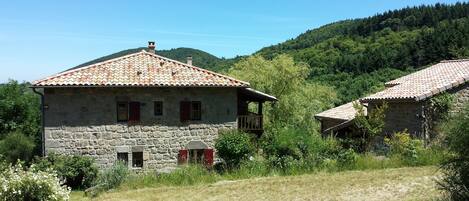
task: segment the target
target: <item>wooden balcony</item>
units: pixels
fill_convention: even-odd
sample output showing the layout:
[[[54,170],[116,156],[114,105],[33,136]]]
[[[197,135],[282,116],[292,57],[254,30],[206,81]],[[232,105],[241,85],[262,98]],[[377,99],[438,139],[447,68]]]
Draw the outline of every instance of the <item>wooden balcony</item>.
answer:
[[[238,115],[238,129],[243,131],[250,132],[262,132],[263,130],[263,115],[254,114],[250,114],[248,115]]]

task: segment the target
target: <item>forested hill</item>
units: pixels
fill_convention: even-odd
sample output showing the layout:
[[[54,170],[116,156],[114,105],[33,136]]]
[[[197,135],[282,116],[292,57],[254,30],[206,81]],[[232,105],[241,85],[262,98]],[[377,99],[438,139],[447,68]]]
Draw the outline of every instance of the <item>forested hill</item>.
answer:
[[[390,11],[366,18],[341,21],[329,24],[313,30],[309,30],[295,38],[275,45],[263,48],[255,53],[270,59],[280,54],[287,54],[291,56],[298,62],[306,62],[312,70],[309,79],[313,82],[318,82],[334,87],[342,103],[359,98],[367,94],[375,92],[383,88],[383,83],[389,80],[394,79],[422,67],[447,59],[469,58],[469,3],[458,3],[453,5],[439,4],[427,6],[411,7]],[[157,51],[157,54],[173,59],[185,62],[187,56],[192,55],[194,65],[219,72],[228,70],[235,62],[239,61],[242,57],[230,59],[219,58],[203,51],[189,48],[178,48],[174,49]],[[81,65],[82,66],[134,52],[139,51],[144,48],[138,48],[121,51]]]
[[[223,69],[227,69],[234,59],[228,61],[225,59],[217,57],[201,50],[189,48],[174,48],[176,49],[164,50],[157,50],[156,54],[185,63],[188,56],[193,56],[193,64],[196,66],[202,67],[210,70],[219,71]],[[107,60],[129,54],[135,53],[148,48],[142,47],[140,48],[136,48],[124,50],[122,51],[105,56],[99,58],[79,65],[71,69],[82,67]]]
[[[447,59],[465,58],[469,56],[469,3],[458,3],[453,5],[438,4],[427,6],[411,7],[387,12],[366,18],[342,21],[326,25],[306,32],[295,38],[273,46],[263,48],[257,53],[267,58],[272,58],[276,55],[285,53],[293,56],[295,60],[308,63],[312,69],[310,79],[335,86],[342,102],[349,101],[380,89],[383,82],[397,77],[421,67]]]

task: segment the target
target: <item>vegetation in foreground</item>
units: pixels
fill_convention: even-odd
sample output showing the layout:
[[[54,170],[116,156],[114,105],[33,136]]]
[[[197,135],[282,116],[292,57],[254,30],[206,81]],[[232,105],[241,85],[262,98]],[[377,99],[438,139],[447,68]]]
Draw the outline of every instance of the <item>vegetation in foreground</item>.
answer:
[[[293,176],[277,177],[279,176],[228,181],[221,181],[208,185],[199,185],[176,187],[164,186],[134,189],[132,188],[124,187],[116,191],[103,194],[96,200],[211,200],[432,200],[441,197],[441,193],[436,187],[435,180],[440,176],[436,167],[414,167],[412,168],[405,168],[361,171],[352,171],[329,173],[322,172],[317,174],[310,174],[298,176]],[[83,196],[83,192],[72,192],[71,196],[71,200],[91,200],[91,198]]]

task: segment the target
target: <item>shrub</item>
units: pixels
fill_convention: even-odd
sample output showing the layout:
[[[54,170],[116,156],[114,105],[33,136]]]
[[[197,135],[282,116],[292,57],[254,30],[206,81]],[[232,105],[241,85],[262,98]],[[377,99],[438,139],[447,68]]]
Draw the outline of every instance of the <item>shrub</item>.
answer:
[[[94,165],[94,161],[92,158],[84,156],[70,156],[54,154],[49,154],[47,157],[41,158],[37,160],[37,167],[43,170],[50,168],[56,171],[59,177],[65,179],[65,184],[73,189],[85,189],[91,187],[97,177],[98,173],[98,168]]]
[[[106,190],[112,189],[118,187],[127,177],[129,173],[129,171],[127,165],[121,162],[118,162],[108,169],[107,169],[100,173],[98,178],[97,181],[98,184],[102,184]]]
[[[92,197],[96,196],[100,193],[107,190],[114,189],[118,187],[123,183],[130,173],[126,164],[122,162],[117,162],[111,167],[99,173],[99,175],[96,182],[96,185],[90,188],[86,189],[85,194]]]
[[[359,156],[358,155],[352,148],[348,148],[350,149],[344,149],[340,152],[339,153],[337,159],[338,165],[341,167],[339,168],[348,169],[352,169],[356,168],[354,167],[357,161]]]
[[[441,188],[442,188],[448,192],[452,200],[469,200],[469,128],[469,104],[466,104],[465,108],[459,113],[452,117],[444,127],[444,130],[449,149],[452,153],[444,163],[442,167],[444,175],[444,179],[439,183]]]
[[[19,164],[16,166],[10,166],[0,173],[0,200],[41,200],[60,201],[69,199],[70,189],[65,186],[62,186],[60,181],[57,177],[55,173],[51,173],[43,171],[37,171],[33,165],[29,170],[24,170],[22,166]]]
[[[255,150],[253,144],[252,144],[250,135],[246,133],[241,132],[234,130],[230,130],[232,131],[223,132],[215,142],[215,147],[219,156],[225,161],[227,165],[230,169],[236,167],[238,167],[241,161],[248,159],[249,156],[252,156]]]
[[[262,140],[262,147],[265,154],[272,165],[281,169],[286,168],[295,160],[301,160],[305,158],[310,154],[312,146],[312,140],[310,136],[301,130],[297,128],[284,127],[282,128],[277,128],[268,133],[265,133]]]
[[[35,145],[34,140],[30,137],[18,132],[14,132],[7,135],[4,139],[0,141],[0,155],[4,156],[6,161],[10,163],[15,163],[19,160],[23,161],[28,162],[32,159]]]
[[[400,156],[407,162],[410,164],[414,164],[418,159],[425,149],[421,140],[416,139],[412,139],[409,133],[405,130],[406,131],[398,132],[394,133],[390,138],[386,137],[384,140],[386,145],[389,146],[390,151],[388,152],[392,155],[395,155]]]

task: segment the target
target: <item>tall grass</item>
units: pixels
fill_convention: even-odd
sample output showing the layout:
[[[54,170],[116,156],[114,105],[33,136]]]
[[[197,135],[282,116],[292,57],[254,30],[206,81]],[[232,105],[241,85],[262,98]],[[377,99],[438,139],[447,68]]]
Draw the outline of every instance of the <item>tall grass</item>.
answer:
[[[120,188],[127,189],[132,189],[146,187],[169,186],[183,186],[201,184],[209,183],[213,183],[221,179],[220,175],[208,170],[201,166],[187,166],[176,170],[170,173],[158,173],[154,172],[134,173],[128,177],[125,183]]]

